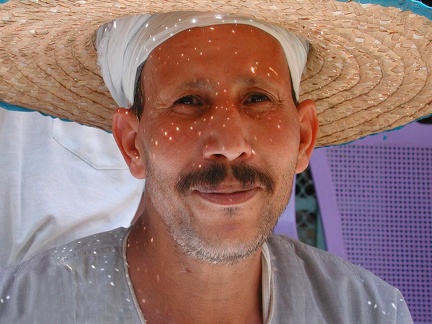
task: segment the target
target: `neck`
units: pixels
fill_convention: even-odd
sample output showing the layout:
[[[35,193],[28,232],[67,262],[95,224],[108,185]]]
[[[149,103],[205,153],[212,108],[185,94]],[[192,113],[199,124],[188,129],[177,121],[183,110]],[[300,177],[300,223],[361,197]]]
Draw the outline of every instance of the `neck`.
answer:
[[[181,323],[201,322],[210,323],[262,323],[261,300],[261,249],[250,257],[230,265],[212,264],[192,258],[184,254],[172,239],[161,219],[147,202],[145,211],[140,218],[134,225],[131,231],[127,247],[127,254],[130,276],[138,302],[146,320],[150,323],[170,322]]]

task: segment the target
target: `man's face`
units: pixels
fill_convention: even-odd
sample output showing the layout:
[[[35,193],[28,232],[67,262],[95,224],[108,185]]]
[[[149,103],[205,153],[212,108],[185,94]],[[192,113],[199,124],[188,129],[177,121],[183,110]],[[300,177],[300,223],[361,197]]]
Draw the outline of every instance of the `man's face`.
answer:
[[[244,25],[220,25],[212,27],[190,29],[174,36],[155,49],[146,62],[142,76],[144,95],[144,109],[138,133],[140,151],[145,157],[147,196],[172,237],[186,254],[208,262],[221,263],[232,263],[254,253],[271,233],[291,194],[292,182],[297,166],[300,139],[298,114],[292,98],[289,70],[282,48],[274,38],[259,29]]]

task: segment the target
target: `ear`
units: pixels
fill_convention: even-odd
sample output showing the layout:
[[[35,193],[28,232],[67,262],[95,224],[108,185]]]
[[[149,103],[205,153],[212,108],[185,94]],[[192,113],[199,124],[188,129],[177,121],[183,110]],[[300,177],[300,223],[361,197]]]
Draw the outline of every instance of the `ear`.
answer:
[[[310,100],[306,100],[299,103],[297,108],[299,116],[300,128],[300,135],[299,152],[297,164],[296,169],[296,173],[300,173],[304,171],[307,167],[314,148],[319,129],[317,116],[316,111],[316,105],[314,101]]]
[[[140,149],[138,137],[139,121],[135,115],[127,109],[123,108],[118,108],[114,113],[112,127],[114,138],[122,154],[124,159],[128,166],[132,175],[139,179],[144,179],[146,174],[145,165],[145,161],[143,153]]]

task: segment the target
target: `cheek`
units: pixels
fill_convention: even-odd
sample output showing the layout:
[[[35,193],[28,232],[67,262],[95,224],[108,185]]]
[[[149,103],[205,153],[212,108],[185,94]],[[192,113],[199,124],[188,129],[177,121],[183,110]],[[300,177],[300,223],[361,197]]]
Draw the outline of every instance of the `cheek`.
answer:
[[[195,156],[198,149],[201,132],[193,123],[168,122],[162,123],[153,123],[153,125],[148,125],[147,132],[143,134],[144,142],[144,148],[146,152],[147,159],[151,159],[149,162],[161,169],[165,169],[169,173],[186,167]]]
[[[278,115],[280,116],[270,116],[262,118],[258,123],[254,123],[254,125],[250,126],[250,134],[253,145],[268,151],[273,150],[277,153],[282,154],[298,150],[300,138],[299,134],[299,125],[295,116]]]

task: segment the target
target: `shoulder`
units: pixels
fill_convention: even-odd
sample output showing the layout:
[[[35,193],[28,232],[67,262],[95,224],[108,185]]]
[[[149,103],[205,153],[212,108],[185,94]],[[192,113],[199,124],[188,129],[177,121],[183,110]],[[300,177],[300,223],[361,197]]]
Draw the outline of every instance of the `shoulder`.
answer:
[[[127,273],[124,264],[122,246],[127,230],[122,228],[113,231],[101,233],[77,240],[63,246],[45,251],[16,266],[4,269],[0,274],[0,293],[3,303],[0,303],[0,321],[6,320],[14,322],[18,319],[22,322],[31,318],[37,319],[41,322],[73,322],[81,319],[85,322],[96,314],[114,315],[110,312],[110,305],[114,305],[117,310],[121,307],[130,314],[137,316],[126,277]]]
[[[323,318],[328,322],[349,322],[354,321],[364,323],[412,323],[409,311],[400,291],[364,268],[353,264],[337,256],[286,237],[274,235],[267,242],[272,260],[272,267],[274,271],[274,287],[278,300],[284,303],[293,298],[298,298],[305,301],[304,312],[309,318],[308,322],[318,322]],[[287,307],[285,306],[279,303],[279,307]]]
[[[320,280],[323,283],[331,283],[335,285],[341,284],[342,281],[348,281],[352,284],[360,283],[362,287],[369,283],[374,285],[379,284],[386,288],[395,289],[369,271],[361,267],[328,252],[305,244],[299,241],[279,235],[273,235],[267,242],[270,253],[273,257],[272,264],[278,269],[284,269],[289,268],[293,271],[297,271],[305,275],[302,279],[310,281]]]
[[[291,266],[295,265],[304,268],[308,268],[312,267],[315,271],[321,272],[338,273],[342,273],[347,276],[351,276],[355,279],[364,279],[364,276],[370,277],[375,279],[379,279],[368,271],[341,258],[328,252],[305,244],[297,240],[281,235],[272,235],[267,242],[271,254],[275,256],[275,260],[281,264],[290,263]]]
[[[17,265],[10,267],[6,267],[1,273],[1,281],[9,274],[13,273],[15,279],[21,275],[29,271],[33,272],[39,268],[43,271],[52,268],[61,268],[68,264],[77,264],[89,259],[93,259],[101,254],[116,254],[121,253],[122,242],[128,229],[123,228],[119,228],[114,230],[96,234],[75,240],[67,244],[41,252],[27,260]]]

